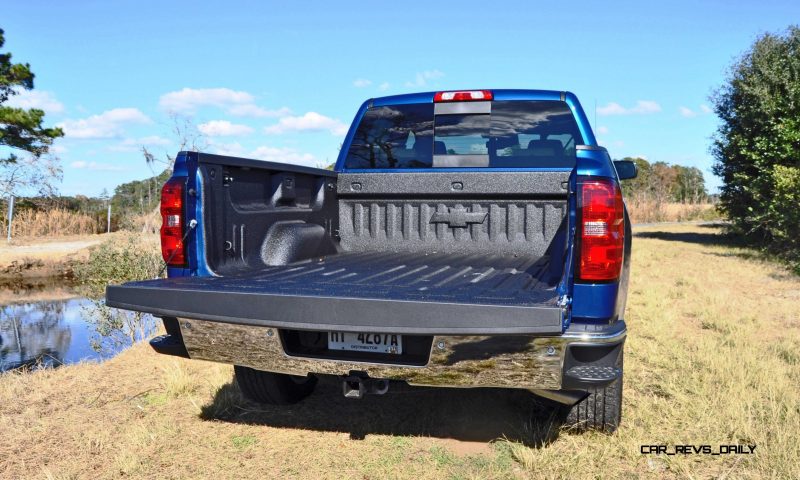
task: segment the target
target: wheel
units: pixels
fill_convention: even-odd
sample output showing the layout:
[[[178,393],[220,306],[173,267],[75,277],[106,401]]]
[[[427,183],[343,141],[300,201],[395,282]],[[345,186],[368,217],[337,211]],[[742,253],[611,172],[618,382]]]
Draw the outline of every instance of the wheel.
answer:
[[[607,386],[589,390],[589,395],[581,401],[570,407],[566,407],[566,413],[565,426],[571,427],[581,431],[586,430],[595,430],[607,433],[613,433],[620,426],[622,411],[622,393],[623,377],[621,373],[619,378]],[[619,369],[623,370],[623,356],[621,351],[617,364]]]
[[[246,398],[258,403],[277,405],[283,405],[297,403],[312,393],[317,383],[317,378],[311,375],[303,377],[260,371],[247,367],[235,365],[234,368],[236,381],[241,391]]]

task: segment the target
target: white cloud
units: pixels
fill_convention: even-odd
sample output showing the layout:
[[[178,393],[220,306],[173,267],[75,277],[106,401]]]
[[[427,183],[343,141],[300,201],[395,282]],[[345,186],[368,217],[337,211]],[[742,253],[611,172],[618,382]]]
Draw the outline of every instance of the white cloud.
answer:
[[[246,125],[238,124],[234,124],[226,120],[215,120],[198,125],[198,129],[202,134],[213,137],[220,136],[240,136],[247,135],[253,132],[253,128]]]
[[[334,135],[345,135],[349,127],[339,120],[328,117],[315,112],[308,112],[301,116],[289,116],[280,119],[278,124],[272,125],[265,128],[264,131],[269,134],[280,134],[288,132],[317,131],[329,131]]]
[[[170,141],[166,139],[156,135],[142,137],[133,141],[137,144],[148,146],[165,146],[170,144]]]
[[[159,102],[160,107],[166,110],[181,113],[193,113],[197,108],[205,106],[212,106],[222,108],[228,108],[235,105],[252,104],[255,98],[249,93],[242,91],[236,91],[226,88],[195,89],[189,88],[184,88],[179,91],[170,92],[161,96]]]
[[[631,109],[630,108],[630,112],[636,114],[647,114],[660,112],[662,109],[658,103],[654,101],[641,100],[637,102],[636,106]]]
[[[254,158],[274,162],[288,163],[292,164],[308,166],[317,166],[321,164],[312,154],[299,152],[291,148],[281,147],[260,146],[249,155]]]
[[[271,110],[265,109],[254,104],[245,104],[243,105],[235,105],[231,106],[226,110],[230,115],[244,117],[253,117],[257,118],[272,117],[283,117],[291,114],[291,110],[285,106],[275,110]]]
[[[229,143],[217,143],[213,141],[209,141],[209,147],[212,153],[231,156],[242,157],[247,156],[246,150],[241,144],[237,142]]]
[[[250,117],[281,117],[291,113],[289,109],[285,107],[275,110],[270,110],[257,106],[253,95],[244,91],[237,91],[226,88],[213,88],[203,89],[183,88],[182,90],[166,93],[160,97],[159,105],[163,110],[186,114],[191,114],[201,107],[214,107],[222,109],[232,115]]]
[[[601,135],[604,135],[609,133],[609,131],[608,127],[604,126],[600,126],[597,130],[597,133]]]
[[[71,168],[80,169],[85,169],[95,171],[121,171],[125,169],[121,166],[104,163],[80,161],[75,161],[70,164]]]
[[[108,150],[113,151],[135,151],[144,146],[165,146],[170,145],[171,141],[156,135],[155,135],[138,138],[127,138],[120,143],[119,144],[108,147]]]
[[[704,104],[701,104],[698,111],[695,111],[687,107],[683,106],[679,106],[679,111],[682,116],[688,118],[695,117],[702,114],[708,114],[712,113],[712,109],[708,106]]]
[[[64,111],[64,105],[55,98],[53,93],[46,91],[42,91],[21,89],[16,91],[18,94],[10,96],[7,102],[7,106],[17,108],[29,109],[33,108],[42,110],[49,114],[56,114]]]
[[[602,116],[621,115],[651,114],[661,112],[661,107],[657,102],[648,100],[639,100],[634,107],[626,108],[615,102],[610,103],[597,109],[597,113]]]
[[[378,88],[381,91],[385,91],[389,89],[390,87],[390,83],[388,82],[384,82],[380,84]]]
[[[312,154],[300,152],[292,148],[286,147],[281,147],[259,146],[255,150],[249,151],[238,142],[226,143],[217,143],[210,140],[209,145],[210,153],[240,157],[244,157],[280,163],[288,163],[307,166],[320,166],[321,162]]]
[[[116,108],[102,113],[98,115],[93,115],[85,119],[73,120],[69,119],[57,125],[64,129],[65,136],[69,138],[95,139],[116,137],[122,135],[126,125],[131,124],[145,124],[152,123],[152,120],[139,110],[135,108]]]
[[[356,88],[362,88],[370,86],[373,82],[371,80],[359,78],[354,81],[353,84]]]
[[[438,70],[431,70],[417,73],[414,81],[410,81],[405,83],[405,87],[423,87],[427,85],[428,81],[437,79],[442,77],[446,74]]]

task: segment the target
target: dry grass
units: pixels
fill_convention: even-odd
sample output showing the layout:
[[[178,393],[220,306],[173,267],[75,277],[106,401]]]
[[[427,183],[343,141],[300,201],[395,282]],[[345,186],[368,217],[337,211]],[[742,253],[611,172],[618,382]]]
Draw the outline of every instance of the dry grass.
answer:
[[[710,478],[799,478],[800,382],[800,280],[778,266],[761,261],[752,251],[731,247],[715,229],[695,226],[664,226],[637,231],[627,319],[630,329],[626,352],[624,423],[616,435],[562,433],[548,440],[546,410],[531,409],[532,397],[525,392],[505,390],[458,390],[393,387],[387,395],[356,402],[343,399],[337,384],[321,382],[316,393],[300,404],[284,408],[262,407],[244,401],[233,383],[230,366],[160,357],[141,344],[106,363],[70,366],[56,370],[0,375],[0,478],[402,478],[425,479],[460,478]],[[755,455],[707,456],[641,456],[640,444],[757,444]]]
[[[668,203],[660,203],[650,200],[640,201],[635,199],[627,201],[627,207],[632,223],[677,222],[699,220],[716,220],[721,218],[714,205],[709,203],[700,204]]]
[[[160,209],[157,207],[149,212],[141,214],[132,214],[124,217],[121,221],[120,227],[125,230],[147,234],[158,234],[162,223],[162,218],[160,214]]]
[[[57,237],[73,235],[84,235],[98,233],[98,224],[91,216],[66,210],[62,208],[53,208],[39,211],[33,210],[23,210],[15,212],[12,224],[12,237]],[[6,233],[8,221],[5,215],[0,222],[0,231]]]

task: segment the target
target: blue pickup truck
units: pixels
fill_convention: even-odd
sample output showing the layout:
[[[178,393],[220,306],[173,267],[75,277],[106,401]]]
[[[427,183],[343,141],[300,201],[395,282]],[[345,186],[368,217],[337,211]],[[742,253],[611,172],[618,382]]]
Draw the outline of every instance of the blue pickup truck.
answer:
[[[416,385],[459,387],[504,387],[526,389],[559,405],[567,424],[610,432],[618,427],[621,416],[625,303],[629,271],[631,233],[619,181],[636,175],[635,164],[613,160],[598,144],[577,98],[569,92],[526,90],[476,90],[420,93],[369,99],[358,110],[333,171],[194,152],[181,152],[162,192],[162,250],[169,277],[107,287],[107,305],[161,316],[167,333],[150,341],[158,353],[234,364],[237,383],[245,396],[260,403],[285,404],[300,401],[312,392],[320,375],[338,376],[346,398],[387,392],[393,380]]]

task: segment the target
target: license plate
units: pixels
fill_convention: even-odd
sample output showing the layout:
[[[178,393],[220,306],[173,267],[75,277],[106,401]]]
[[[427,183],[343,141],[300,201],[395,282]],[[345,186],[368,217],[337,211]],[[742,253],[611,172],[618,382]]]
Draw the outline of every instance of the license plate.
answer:
[[[328,336],[328,350],[338,350],[359,351],[377,353],[398,354],[402,354],[402,336],[398,334],[366,333],[344,332],[330,332]]]

